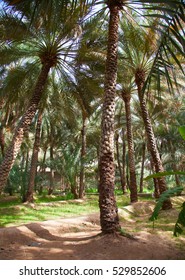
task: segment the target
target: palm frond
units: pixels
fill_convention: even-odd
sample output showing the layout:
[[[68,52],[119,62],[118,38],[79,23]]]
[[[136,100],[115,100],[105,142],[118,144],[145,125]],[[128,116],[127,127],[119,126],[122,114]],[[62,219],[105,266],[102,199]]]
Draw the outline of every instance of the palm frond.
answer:
[[[173,92],[173,86],[174,82],[173,80],[174,74],[170,75],[178,68],[185,74],[184,69],[182,66],[182,60],[181,58],[185,56],[185,51],[184,47],[185,43],[184,34],[184,10],[185,4],[180,1],[173,1],[176,3],[169,3],[167,4],[171,9],[168,8],[167,11],[163,6],[162,12],[166,13],[165,14],[162,19],[162,26],[158,26],[157,31],[161,34],[161,38],[159,42],[158,50],[157,50],[153,64],[144,86],[144,90],[151,82],[153,78],[158,80],[158,84],[160,87],[160,79],[165,77],[167,83],[170,91]],[[155,16],[155,14],[151,14],[150,16]],[[159,6],[158,8],[159,12],[160,10]],[[159,13],[159,18],[161,15]]]

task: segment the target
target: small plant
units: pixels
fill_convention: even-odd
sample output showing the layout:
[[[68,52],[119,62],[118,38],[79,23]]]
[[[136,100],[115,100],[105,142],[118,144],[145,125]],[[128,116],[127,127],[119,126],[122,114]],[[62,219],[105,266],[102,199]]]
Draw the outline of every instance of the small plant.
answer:
[[[154,221],[158,218],[159,212],[161,209],[164,201],[169,198],[175,195],[176,195],[183,190],[183,187],[179,187],[179,186],[172,189],[168,190],[163,193],[162,194],[159,199],[155,207],[152,216],[148,219],[151,221],[153,221],[153,228],[154,226]],[[185,226],[185,203],[184,201],[181,207],[182,207],[182,209],[179,214],[178,219],[175,225],[174,232],[174,236],[176,236],[176,237],[183,232],[183,228],[180,226]]]
[[[183,190],[185,188],[181,186],[177,186],[177,187],[170,189],[161,194],[160,198],[159,198],[157,203],[155,207],[152,215],[149,220],[154,222],[158,217],[160,209],[161,209],[164,201],[168,199],[172,196],[180,194]],[[175,225],[174,232],[174,236],[177,236],[183,232],[183,228],[180,226],[185,226],[185,203],[184,201],[181,207],[182,207],[182,209],[179,214],[178,219]],[[158,178],[162,176],[166,176],[178,174],[181,175],[185,175],[185,172],[179,171],[170,171],[168,172],[162,172],[151,175],[145,178],[144,180],[148,180],[151,178]],[[179,129],[179,132],[184,140],[185,140],[185,126],[181,126]]]
[[[177,194],[177,193],[182,191],[183,189],[183,187],[179,186],[174,188],[173,188],[166,191],[161,194],[155,207],[152,215],[149,220],[151,221],[155,221],[158,218],[159,212],[161,209],[164,202],[165,201],[171,197]]]
[[[174,236],[176,236],[176,237],[181,234],[182,234],[183,230],[182,226],[183,227],[185,227],[185,202],[183,202],[182,207],[181,205],[182,209],[179,214],[178,219],[175,225],[174,232]]]

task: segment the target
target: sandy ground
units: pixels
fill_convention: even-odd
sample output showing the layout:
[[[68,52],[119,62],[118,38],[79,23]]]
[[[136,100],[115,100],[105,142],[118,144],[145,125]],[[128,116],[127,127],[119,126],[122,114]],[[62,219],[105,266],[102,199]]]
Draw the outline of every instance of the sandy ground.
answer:
[[[152,209],[153,205],[146,203],[142,210],[143,204],[138,203],[133,206],[127,206],[124,210],[120,210],[121,224],[127,232],[132,232],[135,240],[124,236],[110,235],[101,235],[99,220],[99,214],[97,213],[86,216],[64,219],[51,220],[4,228],[0,228],[0,259],[3,260],[185,260],[185,237],[174,238],[171,231],[167,231],[145,227],[145,224],[149,216],[147,213]],[[131,214],[135,213],[140,208],[139,214],[134,219]],[[168,210],[173,212],[176,210]]]

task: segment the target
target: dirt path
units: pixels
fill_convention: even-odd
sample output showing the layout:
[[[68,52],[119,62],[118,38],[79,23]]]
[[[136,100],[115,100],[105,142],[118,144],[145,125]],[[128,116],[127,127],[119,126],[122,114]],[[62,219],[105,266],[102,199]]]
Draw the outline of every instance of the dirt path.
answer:
[[[137,212],[137,206],[141,211],[135,220],[131,215],[133,210],[133,206],[125,207],[124,211],[120,209],[121,223],[126,231],[133,232],[135,229],[134,236],[138,240],[134,240],[121,236],[111,236],[113,235],[104,236],[100,235],[99,217],[98,213],[76,218],[51,220],[42,222],[37,222],[19,226],[0,229],[0,260],[8,260],[6,259],[15,260],[22,259],[29,260],[73,260],[132,260],[145,260],[185,259],[185,238],[181,236],[178,240],[172,237],[172,232],[166,231],[154,230],[150,228],[145,228],[145,223],[148,218],[145,209],[141,209],[141,205],[138,204],[134,206]],[[151,205],[145,204],[145,208],[151,208]],[[142,225],[138,221],[142,220]]]

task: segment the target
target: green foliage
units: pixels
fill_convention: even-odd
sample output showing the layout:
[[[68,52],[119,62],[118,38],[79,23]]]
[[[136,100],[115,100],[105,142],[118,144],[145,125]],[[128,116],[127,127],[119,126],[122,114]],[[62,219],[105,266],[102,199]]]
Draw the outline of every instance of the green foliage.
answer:
[[[177,221],[175,225],[174,232],[174,236],[176,236],[176,237],[181,234],[182,234],[183,230],[182,226],[183,227],[185,227],[185,202],[183,202],[182,207],[181,205],[182,209],[179,214]]]
[[[90,187],[92,188],[87,188],[86,191],[86,193],[89,193],[98,194],[98,189],[96,188]]]
[[[182,186],[178,186],[176,187],[168,190],[163,193],[162,194],[159,199],[156,205],[152,215],[150,218],[151,221],[155,221],[157,218],[160,210],[163,204],[163,202],[172,196],[173,196],[182,192],[183,188]],[[181,234],[183,230],[180,225],[185,226],[185,201],[182,205],[182,210],[180,211],[178,219],[175,225],[174,234],[176,236],[179,234]],[[185,175],[185,172],[178,171],[172,172],[174,171],[171,171],[167,172],[163,172],[154,174],[149,176],[144,179],[147,180],[151,178],[158,178],[162,176],[174,175],[177,174],[181,175]],[[184,140],[185,138],[185,127],[183,126],[179,128],[179,131]]]
[[[164,202],[165,201],[170,198],[170,197],[175,195],[183,190],[183,187],[179,186],[174,188],[173,188],[166,191],[161,194],[157,203],[155,207],[152,215],[149,220],[151,221],[155,221],[158,218],[159,212],[161,209]]]
[[[24,197],[28,183],[28,175],[26,171],[21,169],[18,165],[14,165],[9,175],[9,180],[8,178],[7,184],[5,189],[5,193],[8,193],[12,195],[15,193],[19,193],[20,192],[21,197]]]
[[[185,172],[183,171],[166,171],[164,172],[156,173],[146,177],[145,179],[144,177],[144,180],[148,180],[152,178],[158,178],[163,176],[178,175],[185,175]],[[180,128],[179,126],[179,132],[184,140],[185,140],[185,126],[181,126]]]
[[[78,176],[80,168],[80,155],[81,149],[79,145],[77,145],[74,147],[73,147],[70,142],[63,150],[61,147],[61,159],[60,157],[61,162],[59,164],[60,168],[59,172],[63,173],[62,174],[67,180],[70,184],[71,186],[75,186],[76,184],[76,177]]]
[[[185,140],[185,126],[181,126],[180,128],[179,126],[179,132],[184,140]]]
[[[162,172],[153,174],[148,176],[145,178],[144,179],[144,180],[148,180],[152,178],[157,178],[165,176],[176,175],[185,175],[185,172],[181,171],[165,171],[167,172]]]

